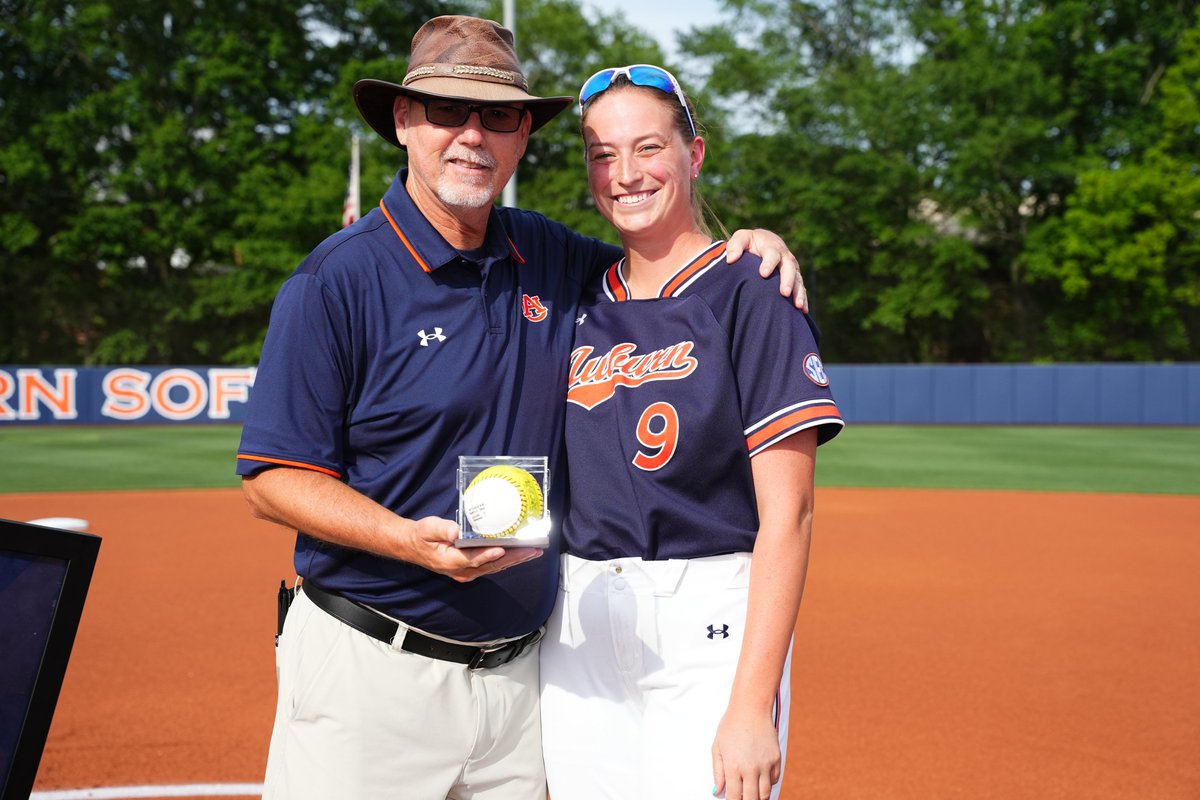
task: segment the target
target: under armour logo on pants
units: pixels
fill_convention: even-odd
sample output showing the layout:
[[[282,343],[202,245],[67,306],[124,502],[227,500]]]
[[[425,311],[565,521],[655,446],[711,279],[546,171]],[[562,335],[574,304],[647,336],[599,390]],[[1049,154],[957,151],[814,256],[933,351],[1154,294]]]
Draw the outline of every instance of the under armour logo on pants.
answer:
[[[707,626],[708,631],[707,638],[714,639],[716,635],[724,639],[729,637],[729,627],[727,624],[723,624],[719,629],[712,625]]]

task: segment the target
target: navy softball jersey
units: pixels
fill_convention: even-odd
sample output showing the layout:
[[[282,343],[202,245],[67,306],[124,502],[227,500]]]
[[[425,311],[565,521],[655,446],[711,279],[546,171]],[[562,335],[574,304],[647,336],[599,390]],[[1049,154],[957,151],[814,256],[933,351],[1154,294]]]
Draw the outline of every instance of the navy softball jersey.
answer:
[[[319,245],[284,284],[275,301],[238,453],[238,473],[244,476],[278,464],[312,470],[336,477],[404,518],[457,517],[456,473],[459,455],[549,456],[551,473],[550,511],[555,521],[562,518],[562,468],[563,393],[577,307],[585,285],[620,255],[617,248],[580,236],[538,214],[514,209],[493,209],[482,249],[465,255],[452,248],[417,210],[405,188],[402,170],[376,210]],[[525,634],[542,624],[552,608],[557,584],[557,537],[552,530],[550,549],[539,559],[463,584],[418,566],[331,544],[299,532],[295,554],[295,570],[306,579],[430,632],[463,641],[483,641]]]
[[[725,242],[716,242],[669,280],[655,299],[633,300],[620,274],[620,263],[613,266],[585,297],[581,306],[569,372],[567,419],[570,507],[564,529],[564,551],[591,561],[636,556],[650,561],[752,551],[758,525],[750,460],[753,455],[799,430],[817,426],[819,444],[836,436],[843,424],[821,363],[814,324],[777,293],[777,283],[759,278],[757,258],[747,255],[731,266],[724,263]]]

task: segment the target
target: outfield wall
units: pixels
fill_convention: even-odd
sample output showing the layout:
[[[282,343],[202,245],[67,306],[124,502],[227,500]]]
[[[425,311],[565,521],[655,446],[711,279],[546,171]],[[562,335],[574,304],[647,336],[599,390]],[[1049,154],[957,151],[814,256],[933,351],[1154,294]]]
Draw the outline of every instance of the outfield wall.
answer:
[[[1200,364],[1128,364],[984,365],[834,365],[825,367],[840,409],[849,423],[943,424],[1166,425],[1200,425]],[[0,366],[0,426],[30,424],[240,423],[257,369],[252,367],[182,366],[149,368],[126,366],[101,368]]]
[[[1098,364],[878,365],[829,365],[825,366],[839,406],[847,422],[914,424],[1192,425],[1200,425],[1200,363],[1174,364]]]

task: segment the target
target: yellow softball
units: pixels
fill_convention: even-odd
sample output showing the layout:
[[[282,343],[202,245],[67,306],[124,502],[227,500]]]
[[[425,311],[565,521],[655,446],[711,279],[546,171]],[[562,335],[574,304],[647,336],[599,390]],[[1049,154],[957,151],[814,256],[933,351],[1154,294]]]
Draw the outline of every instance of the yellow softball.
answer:
[[[500,465],[484,469],[471,481],[464,492],[463,501],[464,512],[475,533],[485,537],[507,537],[523,526],[529,519],[543,516],[544,502],[540,486],[532,474],[518,466]]]

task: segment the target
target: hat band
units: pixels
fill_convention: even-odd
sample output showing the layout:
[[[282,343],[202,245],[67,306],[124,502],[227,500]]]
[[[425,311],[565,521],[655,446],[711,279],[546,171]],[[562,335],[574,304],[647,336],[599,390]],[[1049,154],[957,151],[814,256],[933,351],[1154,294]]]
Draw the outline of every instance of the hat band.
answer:
[[[520,73],[483,66],[436,63],[417,67],[409,71],[402,82],[404,86],[421,79],[438,76],[457,77],[500,83],[505,83],[516,86],[526,92],[529,85]]]

